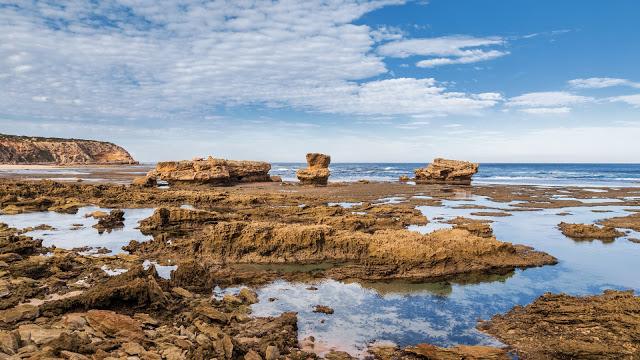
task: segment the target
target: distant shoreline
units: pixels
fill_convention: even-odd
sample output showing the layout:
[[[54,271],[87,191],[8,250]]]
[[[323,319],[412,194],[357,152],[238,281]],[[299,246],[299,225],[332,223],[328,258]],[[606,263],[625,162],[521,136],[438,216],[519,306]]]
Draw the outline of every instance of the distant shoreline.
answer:
[[[109,168],[121,167],[142,166],[150,166],[143,164],[69,164],[65,165],[57,164],[0,164],[0,170],[27,170],[50,169],[58,169],[75,168],[96,168],[100,167]]]

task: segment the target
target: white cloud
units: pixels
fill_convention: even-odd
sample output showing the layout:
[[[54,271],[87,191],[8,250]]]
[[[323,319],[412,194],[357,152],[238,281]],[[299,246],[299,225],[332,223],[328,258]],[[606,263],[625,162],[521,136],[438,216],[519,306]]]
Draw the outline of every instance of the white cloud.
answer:
[[[610,98],[610,101],[618,102],[622,102],[626,103],[635,107],[640,107],[640,94],[633,94],[635,95],[631,95],[619,96]]]
[[[524,108],[519,110],[519,111],[530,114],[539,115],[567,114],[571,112],[571,108],[567,107],[540,107],[536,108]]]
[[[332,113],[393,115],[470,113],[494,105],[499,101],[484,94],[468,94],[451,91],[433,79],[404,78],[367,81],[371,77],[389,75],[382,56],[373,51],[378,41],[396,40],[401,34],[394,28],[373,29],[352,23],[366,13],[387,5],[403,3],[402,0],[353,0],[284,2],[258,1],[252,3],[236,2],[203,2],[199,0],[170,0],[159,2],[136,0],[106,0],[101,2],[65,2],[63,6],[52,3],[14,1],[0,11],[0,84],[3,89],[0,105],[3,114],[17,117],[75,119],[169,119],[202,118],[225,106],[255,105]],[[451,51],[437,54],[461,57],[477,53],[464,48],[502,43],[499,39],[476,40],[461,37]]]
[[[432,67],[453,64],[466,64],[490,60],[510,54],[506,51],[485,48],[489,46],[502,46],[506,43],[504,39],[497,37],[491,37],[481,38],[466,36],[447,36],[445,37],[418,39],[407,39],[390,42],[382,45],[378,48],[378,53],[385,56],[401,58],[418,55],[419,56],[430,56],[435,58],[426,59],[419,61],[416,65],[419,67]]]
[[[508,52],[501,51],[495,50],[486,51],[478,50],[474,50],[467,55],[455,58],[435,58],[426,60],[422,60],[417,63],[416,62],[416,66],[426,68],[434,67],[443,65],[458,64],[465,64],[472,63],[489,60],[504,56],[508,54]]]
[[[551,92],[533,92],[510,98],[504,105],[508,107],[515,107],[520,108],[519,111],[531,114],[541,115],[550,114],[565,114],[571,111],[571,105],[585,103],[594,101],[593,98],[578,95],[567,92],[557,91]]]
[[[545,110],[539,111],[539,113],[544,112],[549,113],[550,111],[565,112],[567,106],[593,101],[593,98],[577,95],[571,93],[559,91],[553,92],[533,92],[510,98],[506,104],[509,107],[524,107],[529,108],[528,112],[532,113],[530,108],[545,108]]]
[[[586,89],[596,89],[619,86],[628,86],[638,88],[640,88],[640,83],[633,82],[629,80],[625,79],[617,78],[610,78],[606,77],[602,78],[598,77],[591,78],[586,78],[570,80],[569,85],[575,88]]]

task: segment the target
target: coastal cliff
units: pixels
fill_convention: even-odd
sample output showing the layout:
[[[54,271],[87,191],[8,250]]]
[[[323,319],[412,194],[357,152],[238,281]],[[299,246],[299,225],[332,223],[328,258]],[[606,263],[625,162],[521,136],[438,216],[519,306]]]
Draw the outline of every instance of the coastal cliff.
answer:
[[[130,154],[123,148],[112,143],[92,140],[71,139],[19,136],[0,134],[0,164],[40,164],[63,165],[104,165],[137,164]]]

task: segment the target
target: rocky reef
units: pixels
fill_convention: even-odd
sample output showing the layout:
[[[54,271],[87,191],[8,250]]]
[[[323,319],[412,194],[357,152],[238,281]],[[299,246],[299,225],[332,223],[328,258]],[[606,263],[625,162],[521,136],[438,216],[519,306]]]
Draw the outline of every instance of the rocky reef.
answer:
[[[239,183],[258,182],[267,182],[272,180],[268,174],[271,168],[270,163],[254,161],[241,161],[221,159],[217,159],[210,156],[206,159],[196,159],[192,160],[159,162],[154,170],[150,171],[146,177],[134,179],[134,184],[138,185],[147,186],[153,185],[158,180],[163,180],[173,185],[178,184],[198,184],[221,185],[231,185]]]
[[[153,216],[141,222],[141,231],[155,236],[153,241],[129,247],[133,253],[141,257],[158,258],[169,254],[175,259],[196,259],[200,262],[213,265],[240,263],[266,264],[281,263],[306,264],[323,262],[346,263],[326,271],[326,275],[335,279],[352,278],[372,280],[397,278],[419,280],[432,280],[452,277],[465,274],[490,273],[505,273],[515,269],[556,263],[556,259],[549,255],[521,245],[516,245],[496,240],[487,224],[465,223],[456,229],[438,231],[424,235],[402,229],[381,229],[369,234],[346,222],[350,215],[319,213],[317,220],[310,216],[308,223],[282,223],[270,221],[238,221],[223,213],[196,210],[159,208]],[[170,244],[164,240],[169,236],[173,239]]]
[[[308,167],[304,169],[299,169],[296,173],[298,180],[304,185],[327,185],[328,179],[330,175],[330,172],[328,168],[331,160],[330,156],[318,153],[308,153],[306,156]]]
[[[564,235],[575,240],[600,240],[604,242],[610,242],[620,237],[625,235],[611,226],[599,226],[592,224],[573,224],[562,222],[558,226],[558,227]]]
[[[600,295],[581,297],[576,297],[563,294],[544,294],[532,303],[524,307],[518,306],[503,315],[496,315],[489,321],[480,323],[479,328],[496,337],[516,350],[519,356],[524,359],[636,359],[640,353],[640,297],[634,296],[633,291],[617,291],[609,290]]]
[[[123,148],[112,143],[99,141],[89,140],[18,136],[0,134],[0,164],[39,164],[62,165],[110,165],[137,164],[130,154]]]
[[[479,164],[465,161],[441,159],[437,158],[425,168],[419,168],[414,171],[415,177],[415,181],[418,183],[435,183],[450,184],[469,185],[471,182],[472,176],[477,173]]]

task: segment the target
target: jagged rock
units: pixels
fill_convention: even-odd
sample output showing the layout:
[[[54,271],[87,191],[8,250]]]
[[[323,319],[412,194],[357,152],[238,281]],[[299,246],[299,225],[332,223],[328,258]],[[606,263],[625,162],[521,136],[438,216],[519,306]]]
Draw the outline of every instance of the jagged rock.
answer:
[[[304,169],[299,169],[296,173],[298,180],[305,185],[326,185],[330,176],[330,172],[328,168],[331,160],[330,156],[317,153],[308,153],[306,156],[308,167]]]
[[[122,350],[129,355],[139,355],[145,352],[146,351],[143,346],[136,342],[127,342],[123,344],[122,345]]]
[[[217,159],[210,157],[206,159],[198,159],[191,161],[179,161],[159,162],[154,169],[147,174],[147,178],[166,181],[170,184],[183,184],[188,183],[222,185],[230,185],[238,183],[255,182],[268,182],[272,180],[268,174],[271,168],[270,163],[254,161],[240,161],[221,159]]]
[[[105,334],[108,336],[134,340],[143,338],[144,334],[142,330],[142,326],[140,322],[126,315],[119,314],[113,311],[103,310],[91,310],[87,312],[86,317],[88,323],[92,328]]]
[[[209,306],[203,306],[205,305],[198,307],[198,313],[203,316],[213,321],[215,321],[221,323],[226,323],[228,322],[228,318],[226,314]]]
[[[493,231],[490,225],[485,221],[472,219],[461,217],[457,217],[447,222],[453,224],[455,229],[462,229],[468,231],[473,235],[485,238],[489,238],[493,236]]]
[[[405,348],[403,352],[420,357],[421,358],[437,360],[456,360],[460,359],[471,360],[508,360],[510,358],[504,350],[498,348],[486,346],[474,346],[460,345],[449,348],[438,347],[430,344],[418,344],[418,345]]]
[[[62,335],[63,331],[62,329],[49,328],[45,328],[35,324],[27,324],[18,326],[18,332],[20,336],[21,341],[24,343],[32,342],[38,345],[41,345],[54,340],[58,338]]]
[[[132,185],[136,186],[145,187],[152,187],[158,184],[155,178],[151,176],[140,176],[142,177],[137,177],[132,180]]]
[[[7,324],[15,323],[19,321],[26,320],[32,320],[39,316],[39,310],[37,306],[26,304],[21,304],[9,309],[3,310],[0,311],[0,322]]]
[[[109,214],[105,212],[100,210],[98,210],[85,214],[86,219],[87,218],[92,217],[95,219],[99,219],[107,217]]]
[[[0,163],[5,164],[56,164],[60,165],[83,164],[138,164],[125,149],[112,143],[92,140],[69,139],[53,138],[18,136],[0,134]]]
[[[159,285],[156,281],[157,274],[153,266],[146,271],[141,266],[137,266],[120,275],[114,276],[96,286],[94,286],[81,294],[71,297],[45,303],[40,308],[42,313],[50,314],[50,315],[63,313],[70,310],[98,308],[107,309],[117,309],[124,305],[132,305],[153,308],[158,308],[166,305],[167,299]]]
[[[334,311],[331,307],[323,305],[316,305],[314,308],[313,312],[317,313],[321,313],[329,315],[334,313]]]
[[[18,334],[14,331],[0,330],[0,351],[5,353],[11,355],[15,353],[19,347],[20,343],[20,339]]]
[[[183,288],[179,287],[175,287],[171,290],[174,294],[186,299],[190,299],[193,298],[194,295],[189,291]]]
[[[414,170],[416,183],[437,183],[452,184],[469,185],[471,182],[472,176],[477,173],[479,164],[465,161],[451,160],[437,158],[425,168],[421,168]]]
[[[564,235],[576,240],[600,240],[604,242],[611,242],[616,238],[626,235],[610,226],[605,226],[599,227],[592,224],[573,224],[562,222],[558,226],[558,227]]]
[[[479,323],[478,328],[494,336],[515,350],[522,359],[637,359],[640,354],[640,297],[634,295],[634,291],[623,291],[607,290],[601,295],[578,297],[562,294],[546,293],[527,306],[516,306],[506,314],[494,316],[491,320]]]
[[[124,227],[124,211],[120,209],[113,209],[109,214],[109,215],[98,218],[98,223],[93,226],[95,228],[101,233],[105,231],[110,231],[115,228],[119,228]]]
[[[239,293],[238,296],[244,302],[250,304],[254,304],[258,302],[258,297],[256,292],[247,288],[242,288]]]
[[[262,357],[256,352],[253,350],[251,350],[245,354],[244,359],[247,360],[262,360]]]
[[[265,351],[265,359],[268,360],[275,360],[279,358],[280,357],[280,353],[278,348],[279,347],[270,345],[270,346],[267,347]]]
[[[141,221],[140,224],[140,230],[145,234],[152,234],[158,231],[187,231],[191,229],[200,227],[203,225],[219,221],[222,217],[218,213],[209,211],[179,208],[166,208],[162,207],[155,210],[152,216]]]

